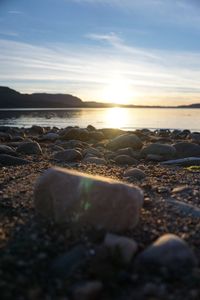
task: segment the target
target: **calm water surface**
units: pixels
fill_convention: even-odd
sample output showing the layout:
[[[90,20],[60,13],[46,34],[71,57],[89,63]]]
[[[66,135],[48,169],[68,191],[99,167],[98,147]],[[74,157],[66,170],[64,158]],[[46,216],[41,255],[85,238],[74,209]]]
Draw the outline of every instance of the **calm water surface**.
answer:
[[[154,129],[158,128],[181,129],[189,129],[195,131],[200,131],[200,109],[186,109],[140,108],[84,108],[76,109],[38,109],[0,110],[0,125],[4,125],[22,127],[30,127],[35,124],[45,126],[63,128],[67,126],[72,126],[87,127],[88,124],[91,124],[97,128],[115,127],[129,130],[139,128],[145,128]]]

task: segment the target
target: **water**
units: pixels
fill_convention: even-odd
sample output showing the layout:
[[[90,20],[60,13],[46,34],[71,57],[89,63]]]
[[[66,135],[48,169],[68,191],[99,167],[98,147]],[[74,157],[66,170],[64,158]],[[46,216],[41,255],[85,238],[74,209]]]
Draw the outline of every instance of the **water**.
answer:
[[[20,109],[0,110],[0,125],[5,125],[19,127],[30,127],[35,124],[45,126],[63,128],[67,126],[73,126],[86,127],[89,123],[97,128],[104,128],[113,127],[129,130],[140,128],[144,128],[155,129],[159,128],[180,129],[189,129],[193,131],[200,131],[200,109],[182,109],[144,108],[86,108],[64,109]]]

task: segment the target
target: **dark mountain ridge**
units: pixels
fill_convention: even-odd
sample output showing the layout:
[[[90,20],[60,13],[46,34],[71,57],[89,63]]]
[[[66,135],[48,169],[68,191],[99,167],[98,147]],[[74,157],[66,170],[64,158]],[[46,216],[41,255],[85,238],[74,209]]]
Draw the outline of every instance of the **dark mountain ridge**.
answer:
[[[0,108],[48,108],[46,107],[53,108],[58,107],[62,108],[69,107],[78,107],[83,106],[83,103],[81,99],[77,97],[67,94],[52,94],[42,93],[26,94],[22,94],[11,89],[7,87],[0,87]]]
[[[89,102],[84,102],[79,98],[70,94],[59,94],[61,93],[56,94],[40,93],[27,94],[23,94],[16,91],[7,87],[0,86],[0,109],[13,108],[79,108],[77,107],[84,108],[101,108],[118,106],[120,107],[135,108],[133,107],[144,108],[146,107],[151,108],[200,108],[200,103],[190,104],[191,105],[169,106],[156,106],[134,105],[117,105],[113,103]]]

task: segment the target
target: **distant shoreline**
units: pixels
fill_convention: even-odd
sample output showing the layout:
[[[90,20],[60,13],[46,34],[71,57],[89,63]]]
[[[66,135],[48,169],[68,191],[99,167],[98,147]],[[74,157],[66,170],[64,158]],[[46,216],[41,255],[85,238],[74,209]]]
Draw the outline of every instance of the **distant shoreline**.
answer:
[[[168,106],[158,106],[160,107],[154,106],[124,106],[118,105],[120,106],[104,107],[59,107],[51,108],[53,107],[46,108],[40,107],[32,108],[28,107],[18,108],[0,108],[0,111],[61,111],[70,110],[87,109],[97,109],[116,108],[122,108],[129,109],[127,108],[138,109],[178,109],[200,109],[200,107],[192,107]]]
[[[75,109],[100,108],[111,108],[115,107],[126,108],[154,108],[152,109],[160,108],[164,109],[185,108],[192,108],[190,109],[200,108],[200,103],[196,103],[188,105],[169,106],[155,105],[133,105],[129,104],[127,105],[123,104],[109,103],[97,102],[93,101],[89,102],[90,101],[84,101],[78,97],[68,94],[56,94],[40,93],[26,94],[22,94],[14,90],[7,87],[0,86],[0,109],[6,109],[4,110],[13,109],[19,109],[26,110],[24,109],[42,110],[40,109],[47,110],[53,109],[55,110],[72,109],[77,108]]]

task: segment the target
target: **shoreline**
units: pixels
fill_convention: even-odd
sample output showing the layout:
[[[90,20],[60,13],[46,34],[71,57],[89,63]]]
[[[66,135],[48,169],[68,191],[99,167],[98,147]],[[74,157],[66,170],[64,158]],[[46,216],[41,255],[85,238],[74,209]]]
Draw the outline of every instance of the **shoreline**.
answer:
[[[118,129],[105,129],[97,130],[91,125],[85,129],[77,128],[53,129],[34,126],[30,129],[6,128],[0,130],[1,147],[0,148],[1,179],[0,206],[1,218],[0,222],[1,242],[0,270],[2,275],[0,279],[0,288],[2,299],[12,299],[21,297],[21,299],[74,299],[80,284],[86,290],[86,283],[93,282],[90,288],[96,291],[100,299],[136,299],[140,300],[151,299],[199,299],[200,293],[199,283],[200,277],[199,265],[184,274],[184,270],[177,269],[178,274],[171,274],[165,270],[160,273],[147,269],[138,269],[135,265],[138,256],[157,239],[168,233],[175,234],[186,242],[195,255],[198,262],[200,261],[199,215],[197,216],[200,209],[200,167],[197,159],[187,165],[180,165],[180,160],[189,157],[200,158],[200,134],[196,134],[186,130],[173,132],[166,130],[160,130],[153,132],[146,129],[127,133],[128,138],[121,138],[126,132]],[[62,225],[57,225],[53,222],[47,222],[36,215],[33,198],[35,181],[47,169],[53,166],[58,166],[90,174],[103,176],[138,186],[144,192],[144,202],[139,222],[135,228],[118,234],[133,239],[138,245],[138,249],[131,262],[127,265],[122,264],[116,257],[109,257],[101,247],[107,232],[85,227],[79,228],[68,222]],[[62,263],[70,272],[64,275],[56,274],[52,268],[58,257],[62,257]],[[81,257],[81,262],[77,267],[75,262],[80,260],[79,254],[76,247],[81,245],[90,253],[86,260]],[[179,160],[179,163],[162,165],[169,160]],[[132,168],[139,170],[138,172],[126,173]],[[94,289],[94,281],[99,283]],[[101,291],[100,295],[97,286]]]

